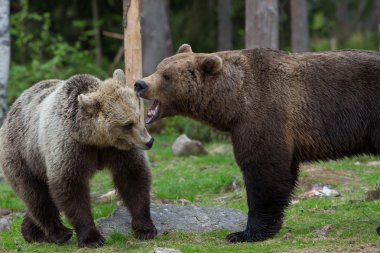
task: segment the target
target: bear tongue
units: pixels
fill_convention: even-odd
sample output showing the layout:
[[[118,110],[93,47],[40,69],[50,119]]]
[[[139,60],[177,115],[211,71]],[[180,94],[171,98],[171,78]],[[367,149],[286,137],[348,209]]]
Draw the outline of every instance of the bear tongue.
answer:
[[[156,100],[155,99],[152,105],[149,110],[145,119],[145,123],[148,124],[152,123],[154,121],[158,118],[160,112],[159,111],[159,102]]]

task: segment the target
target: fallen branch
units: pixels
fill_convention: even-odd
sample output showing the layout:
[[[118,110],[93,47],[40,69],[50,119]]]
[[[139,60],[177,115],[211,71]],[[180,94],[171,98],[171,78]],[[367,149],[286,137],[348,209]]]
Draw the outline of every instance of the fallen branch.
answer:
[[[122,34],[106,31],[102,31],[102,34],[107,37],[119,40],[123,40],[122,41],[124,40],[124,36]]]

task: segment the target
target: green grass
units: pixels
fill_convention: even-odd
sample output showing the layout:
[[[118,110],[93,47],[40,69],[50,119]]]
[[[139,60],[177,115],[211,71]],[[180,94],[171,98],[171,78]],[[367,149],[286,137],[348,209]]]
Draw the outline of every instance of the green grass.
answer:
[[[319,162],[303,166],[301,173],[299,186],[294,197],[300,201],[290,205],[286,212],[286,217],[284,225],[280,233],[273,238],[264,242],[254,243],[230,244],[223,240],[229,231],[218,231],[202,233],[175,232],[159,236],[152,241],[144,242],[135,239],[130,235],[125,235],[114,233],[110,235],[105,246],[95,251],[100,252],[152,252],[154,247],[166,247],[179,249],[183,252],[288,252],[312,250],[319,252],[323,251],[332,252],[340,250],[342,252],[350,250],[357,251],[360,246],[370,249],[378,247],[380,238],[375,231],[376,227],[380,225],[380,201],[366,202],[356,201],[362,198],[367,190],[373,189],[380,180],[380,167],[365,166],[366,161],[377,159],[366,155],[337,161]],[[233,208],[247,211],[246,200],[241,173],[234,160],[230,144],[222,143],[205,145],[208,152],[219,148],[224,152],[217,154],[210,154],[197,157],[175,157],[171,151],[171,144],[176,137],[172,135],[156,136],[155,147],[149,152],[153,175],[153,201],[157,202],[184,199],[188,200],[197,205],[217,206]],[[24,241],[20,232],[20,226],[24,205],[5,182],[0,182],[0,207],[13,210],[11,230],[0,232],[0,252],[15,252],[19,250],[23,252],[86,252],[91,250],[77,248],[75,236],[66,244],[60,246],[52,244],[29,244]],[[337,190],[342,193],[342,197],[332,198],[299,198],[300,194],[308,190],[314,182],[334,184]],[[107,171],[101,171],[92,179],[91,196],[98,196],[113,189],[111,179]],[[95,218],[104,217],[112,213],[116,206],[115,200],[111,203],[99,204],[93,203],[93,213]],[[316,230],[320,229],[326,224],[332,224],[332,229],[327,237],[316,236]],[[234,179],[237,183],[239,189],[234,192],[231,186]],[[282,238],[288,231],[293,235],[288,241]],[[358,161],[363,162],[359,165],[354,165]],[[322,210],[328,210],[327,214]]]

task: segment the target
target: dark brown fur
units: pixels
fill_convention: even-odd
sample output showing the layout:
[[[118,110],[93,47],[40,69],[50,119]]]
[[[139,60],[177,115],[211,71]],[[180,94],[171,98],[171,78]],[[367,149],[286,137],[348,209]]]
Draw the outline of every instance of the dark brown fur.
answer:
[[[114,184],[132,216],[132,226],[137,237],[141,239],[152,239],[157,232],[150,218],[150,197],[151,175],[145,152],[136,148],[141,136],[150,138],[143,124],[139,123],[138,100],[132,91],[116,80],[110,79],[103,82],[89,75],[77,75],[66,81],[50,80],[41,82],[24,92],[13,105],[0,131],[0,164],[9,183],[25,203],[27,210],[20,230],[27,242],[52,242],[60,244],[70,239],[73,231],[65,227],[61,222],[59,210],[63,211],[76,231],[79,246],[98,247],[104,243],[104,239],[95,226],[91,212],[89,190],[89,179],[99,169],[108,168],[112,173]],[[81,95],[97,97],[93,108],[82,108],[78,100]],[[134,125],[127,129],[121,124],[134,121]],[[131,137],[126,140],[120,141],[124,136]],[[118,136],[117,140],[113,142],[113,136]],[[121,149],[113,147],[113,143]]]
[[[231,134],[235,158],[243,173],[247,192],[249,210],[246,230],[229,235],[227,239],[232,242],[264,240],[275,235],[281,227],[284,212],[297,181],[299,162],[323,159],[334,159],[363,153],[380,154],[380,53],[353,50],[319,53],[290,54],[268,49],[259,49],[202,54],[193,53],[188,45],[183,45],[177,54],[162,61],[154,74],[139,81],[136,90],[143,98],[159,100],[160,104],[160,117],[179,115],[188,116]]]

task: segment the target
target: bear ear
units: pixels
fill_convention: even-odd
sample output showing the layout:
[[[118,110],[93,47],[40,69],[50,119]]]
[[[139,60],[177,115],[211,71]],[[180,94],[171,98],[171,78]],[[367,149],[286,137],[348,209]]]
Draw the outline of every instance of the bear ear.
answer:
[[[215,74],[219,72],[222,68],[223,64],[223,60],[218,55],[214,54],[207,56],[201,63],[201,69],[206,73],[211,74]]]
[[[182,44],[177,51],[177,54],[184,53],[189,53],[193,52],[191,46],[188,44]]]
[[[99,104],[95,97],[91,95],[87,94],[79,94],[78,97],[79,106],[87,112],[91,114],[92,114],[96,113],[99,108]]]
[[[114,79],[122,83],[123,84],[127,83],[126,82],[124,71],[120,69],[116,69],[113,73],[113,79]]]

